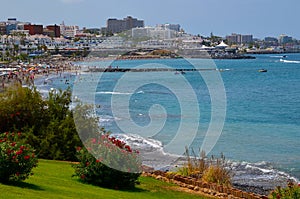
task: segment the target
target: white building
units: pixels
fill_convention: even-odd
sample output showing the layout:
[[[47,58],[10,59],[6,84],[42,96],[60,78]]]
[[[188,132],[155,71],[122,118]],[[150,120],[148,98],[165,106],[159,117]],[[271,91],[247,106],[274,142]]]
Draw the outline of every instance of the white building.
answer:
[[[66,37],[74,38],[75,36],[79,31],[79,26],[66,26],[64,23],[64,21],[60,26],[61,35],[65,36]]]
[[[154,28],[152,27],[139,27],[137,28],[133,28],[131,31],[133,39],[134,38],[143,38],[150,37],[150,32],[154,30]]]
[[[155,27],[158,27],[164,29],[168,29],[178,32],[180,31],[180,25],[178,24],[171,24],[167,23],[165,24],[160,24]]]
[[[132,37],[135,38],[142,38],[159,39],[171,39],[176,37],[176,33],[178,32],[164,27],[145,27],[143,28],[133,28],[132,31]]]

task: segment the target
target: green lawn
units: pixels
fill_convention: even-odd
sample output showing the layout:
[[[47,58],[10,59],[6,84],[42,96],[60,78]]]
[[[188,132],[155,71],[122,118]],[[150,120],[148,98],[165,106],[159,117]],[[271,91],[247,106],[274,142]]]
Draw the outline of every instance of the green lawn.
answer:
[[[35,174],[25,181],[11,184],[0,184],[0,198],[10,199],[20,198],[24,199],[29,198],[78,198],[82,198],[86,199],[91,198],[99,198],[103,199],[118,198],[139,198],[143,199],[152,198],[160,198],[158,199],[173,198],[192,199],[194,198],[201,199],[200,195],[177,191],[177,186],[146,177],[141,177],[139,180],[141,185],[137,185],[135,190],[129,191],[121,191],[102,188],[86,184],[80,183],[76,177],[72,178],[73,170],[70,163],[45,160],[40,160],[38,167],[33,170]]]

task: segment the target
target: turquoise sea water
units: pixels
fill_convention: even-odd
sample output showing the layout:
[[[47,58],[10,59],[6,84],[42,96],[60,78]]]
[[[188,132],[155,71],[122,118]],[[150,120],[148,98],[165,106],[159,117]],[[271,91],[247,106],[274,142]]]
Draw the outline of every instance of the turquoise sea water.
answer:
[[[224,85],[226,97],[226,114],[224,126],[220,136],[210,154],[217,154],[224,153],[227,158],[231,160],[255,163],[264,161],[269,162],[276,168],[300,178],[300,63],[300,54],[287,54],[287,58],[280,55],[257,55],[255,60],[203,60],[192,60],[188,61],[179,59],[169,60],[143,60],[104,62],[92,62],[80,63],[81,65],[93,67],[105,67],[109,65],[120,68],[145,67],[202,68],[219,69],[215,70],[196,72],[187,72],[183,75],[172,72],[148,72],[131,74],[127,77],[124,73],[105,73],[86,77],[82,74],[82,79],[74,81],[82,81],[100,78],[95,91],[95,103],[100,105],[96,113],[101,117],[100,124],[115,133],[122,133],[122,129],[118,125],[129,125],[124,129],[131,129],[132,121],[138,126],[143,127],[151,124],[154,129],[160,127],[160,120],[165,120],[163,127],[150,138],[161,141],[164,145],[169,143],[178,129],[182,120],[187,124],[185,128],[188,133],[194,131],[193,123],[199,122],[196,136],[191,145],[194,149],[198,149],[202,144],[210,123],[212,107],[211,94],[203,75],[211,73],[218,73],[222,78]],[[48,89],[52,87],[66,87],[63,78],[69,78],[74,80],[75,76],[66,76],[64,77],[53,77],[53,81],[45,85],[40,82],[40,89]],[[193,114],[197,109],[192,101],[194,92],[197,97],[200,118],[196,118]],[[119,112],[128,111],[130,117],[113,114],[112,108]],[[193,93],[184,88],[182,77],[191,87]],[[112,107],[112,97],[118,101],[127,100],[128,103],[118,103]],[[159,104],[160,108],[151,112],[151,107],[155,104]],[[261,68],[268,69],[266,73],[257,72]],[[185,104],[185,113],[181,111],[183,100]],[[179,92],[185,96],[181,99],[176,92]],[[216,90],[217,94],[223,92]],[[150,81],[145,84],[145,79]],[[119,86],[124,90],[118,90]],[[191,66],[190,62],[196,64]],[[210,83],[214,84],[215,79]],[[190,106],[186,106],[190,101]]]

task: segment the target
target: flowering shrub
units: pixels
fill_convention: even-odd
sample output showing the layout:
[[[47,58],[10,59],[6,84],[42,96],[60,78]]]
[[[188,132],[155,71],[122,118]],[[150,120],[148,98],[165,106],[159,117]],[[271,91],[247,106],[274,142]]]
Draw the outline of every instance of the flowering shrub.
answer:
[[[0,93],[0,132],[5,132],[22,131],[26,138],[26,143],[30,144],[35,149],[37,154],[39,154],[39,158],[61,160],[76,160],[76,146],[81,145],[82,144],[79,136],[77,132],[72,111],[69,107],[71,102],[71,90],[70,88],[64,91],[55,91],[57,90],[50,91],[47,98],[43,98],[42,96],[36,88],[31,88],[15,85]]]
[[[0,182],[6,182],[10,180],[24,180],[34,173],[31,172],[32,168],[36,167],[38,161],[35,155],[34,151],[30,145],[24,143],[21,139],[21,133],[10,133],[8,132],[0,134]]]
[[[299,199],[300,197],[300,184],[298,184],[298,185],[291,181],[288,181],[288,186],[285,188],[277,187],[269,196],[269,198],[276,199]]]
[[[75,170],[75,176],[77,176],[84,182],[104,187],[119,189],[133,188],[137,179],[141,173],[141,164],[138,157],[138,152],[132,149],[122,141],[115,138],[107,135],[103,135],[99,137],[91,139],[85,144],[86,148],[78,148],[77,152],[77,156],[79,160],[79,164],[74,164]]]

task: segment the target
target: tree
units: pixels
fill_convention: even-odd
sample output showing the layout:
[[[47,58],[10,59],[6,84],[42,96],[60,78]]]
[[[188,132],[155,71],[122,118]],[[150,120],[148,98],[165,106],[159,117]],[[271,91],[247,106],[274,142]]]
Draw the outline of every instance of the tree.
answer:
[[[13,44],[13,53],[14,57],[16,55],[18,55],[19,51],[19,45],[15,44]]]
[[[35,148],[40,158],[66,160],[75,160],[76,147],[82,145],[79,137],[77,133],[75,124],[72,112],[69,108],[71,100],[71,94],[70,89],[63,91],[50,91],[48,99],[43,99],[39,92],[36,89],[24,88],[20,85],[10,87],[10,89],[0,94],[0,132],[17,132],[19,131],[25,133],[27,143]]]

